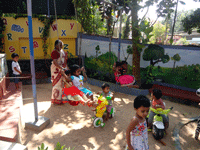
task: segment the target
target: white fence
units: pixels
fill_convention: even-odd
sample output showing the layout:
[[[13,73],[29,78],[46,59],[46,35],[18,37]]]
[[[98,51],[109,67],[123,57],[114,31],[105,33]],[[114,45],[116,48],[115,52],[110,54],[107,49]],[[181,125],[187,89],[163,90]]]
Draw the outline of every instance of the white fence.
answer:
[[[200,64],[200,48],[196,47],[175,46],[174,46],[161,46],[165,49],[165,53],[166,53],[171,57],[178,53],[180,55],[181,59],[179,62],[176,62],[176,66],[180,66],[196,64]],[[105,37],[96,36],[92,35],[82,35],[81,54],[81,55],[85,55],[85,52],[89,58],[89,56],[95,56],[96,54],[95,48],[98,44],[100,47],[101,54],[105,53],[109,51],[109,38]],[[131,40],[122,40],[121,43],[120,60],[124,60],[124,58],[128,55],[126,51],[128,45],[132,45],[131,42]],[[114,52],[118,57],[118,39],[113,39],[112,42],[111,47],[111,51]],[[151,63],[148,61],[144,61],[142,57],[144,51],[142,51],[141,56],[140,66],[144,68],[148,66]],[[157,65],[161,66],[162,67],[168,67],[172,68],[174,63],[173,60],[168,61],[170,62],[164,64],[161,62],[160,61]],[[132,55],[130,55],[127,61],[131,66],[132,64]],[[80,42],[80,38],[78,38],[77,46],[77,50],[79,50]]]

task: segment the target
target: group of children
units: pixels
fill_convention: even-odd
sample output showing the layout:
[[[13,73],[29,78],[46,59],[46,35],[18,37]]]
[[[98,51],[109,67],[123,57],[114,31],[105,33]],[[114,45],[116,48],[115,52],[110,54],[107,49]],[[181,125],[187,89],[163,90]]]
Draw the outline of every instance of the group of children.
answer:
[[[136,112],[136,114],[132,119],[126,131],[127,148],[125,149],[132,150],[149,150],[148,141],[148,132],[152,127],[153,117],[155,116],[155,112],[149,111],[150,106],[155,109],[160,108],[165,109],[165,105],[161,99],[162,95],[161,90],[155,89],[151,92],[152,102],[145,96],[141,95],[137,96],[134,101],[133,106]],[[64,88],[62,88],[62,98],[67,99],[73,101],[78,101],[91,106],[96,107],[99,105],[94,103],[93,94],[89,89],[86,89],[83,85],[83,81],[88,79],[87,78],[85,67],[81,67],[77,65],[73,65],[68,68],[63,72],[57,73],[62,75],[62,83],[64,83]],[[107,112],[105,119],[106,121],[110,117],[110,113],[114,99],[113,93],[110,92],[110,88],[109,84],[105,83],[102,86],[102,91],[96,93],[105,97],[112,97],[108,101],[108,105],[106,106]],[[14,80],[16,88],[19,88],[19,77],[22,72],[18,63],[19,55],[13,52],[12,56],[13,60],[12,65]],[[127,63],[124,61],[120,62],[116,62],[113,67],[113,71],[115,72],[115,78],[117,82],[119,77],[123,75],[127,72]],[[169,125],[169,119],[164,115],[162,115],[165,129],[167,129]],[[198,121],[198,125],[195,136],[195,139],[198,139],[200,127],[200,121]],[[148,122],[146,122],[146,118],[149,112]],[[58,75],[59,78],[55,78],[55,80],[61,79]],[[63,70],[63,66],[59,67]],[[57,44],[60,44],[58,40]],[[62,47],[62,44],[58,47]],[[148,123],[148,129],[146,128]],[[63,58],[59,56],[58,58]],[[55,43],[55,47],[57,46]],[[58,63],[56,66],[58,67]]]
[[[70,70],[65,71],[64,77],[63,81],[65,85],[63,89],[63,96],[64,100],[66,98],[69,100],[75,101],[79,101],[82,103],[87,105],[88,103],[90,106],[97,107],[98,105],[99,104],[95,104],[93,97],[93,93],[88,89],[83,86],[83,81],[88,79],[87,78],[86,72],[84,67],[80,68],[81,67],[75,64],[70,67]],[[106,106],[107,110],[107,115],[105,118],[106,121],[109,117],[110,112],[112,108],[112,104],[114,99],[113,93],[110,92],[110,88],[109,84],[105,83],[102,86],[102,91],[98,91],[100,92],[96,93],[105,97],[111,97],[111,100],[108,100],[108,105]],[[80,74],[82,73],[83,75]]]

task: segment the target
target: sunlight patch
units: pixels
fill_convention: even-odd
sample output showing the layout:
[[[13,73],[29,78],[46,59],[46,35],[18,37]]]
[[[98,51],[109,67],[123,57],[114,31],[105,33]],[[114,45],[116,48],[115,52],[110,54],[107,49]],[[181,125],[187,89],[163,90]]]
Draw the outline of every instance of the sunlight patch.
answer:
[[[78,117],[85,117],[83,113],[79,111],[76,111],[76,112],[75,116]]]
[[[123,102],[126,104],[130,103],[131,102],[130,99],[124,98],[122,98]]]
[[[116,134],[118,130],[115,126],[113,130]]]
[[[94,147],[94,149],[99,149],[100,147],[100,146],[96,140],[95,137],[90,137],[92,138],[89,138],[88,142],[90,142]]]
[[[111,140],[113,143],[114,144],[119,143],[119,141],[123,139],[123,132],[121,132],[117,134],[115,139]]]
[[[121,98],[115,98],[114,101],[119,102],[121,101]]]

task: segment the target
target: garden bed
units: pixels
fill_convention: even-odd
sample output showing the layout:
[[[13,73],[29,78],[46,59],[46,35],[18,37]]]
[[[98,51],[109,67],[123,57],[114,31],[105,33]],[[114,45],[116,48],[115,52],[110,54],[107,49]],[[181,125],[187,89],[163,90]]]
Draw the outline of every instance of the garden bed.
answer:
[[[151,89],[149,89],[149,92],[152,92],[153,89],[156,88],[161,90],[163,94],[163,95],[177,98],[184,100],[188,102],[188,100],[192,102],[195,102],[200,103],[200,99],[196,94],[196,89],[193,89],[179,86],[171,84],[159,82],[158,81],[154,81],[156,82],[153,82],[153,85]]]

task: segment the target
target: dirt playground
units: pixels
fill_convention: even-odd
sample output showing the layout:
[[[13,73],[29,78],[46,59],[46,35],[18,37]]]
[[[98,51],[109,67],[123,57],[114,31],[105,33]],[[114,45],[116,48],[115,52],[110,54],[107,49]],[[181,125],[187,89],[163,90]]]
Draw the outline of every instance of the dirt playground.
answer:
[[[37,89],[38,111],[40,116],[46,117],[50,119],[50,124],[42,131],[38,133],[30,130],[21,129],[22,144],[27,146],[28,150],[37,150],[39,146],[43,143],[47,146],[49,150],[54,150],[57,142],[59,142],[67,148],[70,147],[71,148],[75,147],[75,150],[124,150],[126,144],[125,135],[126,129],[132,117],[134,116],[135,112],[133,108],[133,101],[135,96],[119,93],[115,93],[115,98],[114,107],[116,108],[116,112],[115,117],[105,122],[105,127],[94,128],[91,118],[94,116],[94,113],[90,107],[84,106],[80,104],[77,106],[73,106],[66,104],[59,106],[51,105],[51,92],[52,86],[49,82],[48,84],[37,84]],[[195,117],[200,115],[198,107],[183,105],[185,104],[176,103],[163,99],[166,104],[166,108],[174,107],[170,114],[169,112],[170,125],[168,129],[168,135],[162,139],[166,143],[166,147],[159,142],[154,139],[151,132],[149,134],[149,142],[150,150],[174,150],[175,148],[174,143],[172,137],[172,132],[176,124],[183,120],[187,118]],[[194,133],[197,123],[191,123],[181,129],[180,134],[180,141],[182,145],[182,150],[200,150],[200,143],[194,140]],[[23,98],[28,100],[23,100],[22,121],[24,121],[28,118],[33,117],[34,112],[33,107],[33,100],[27,98],[32,98],[32,85],[23,85],[22,90]],[[93,90],[94,94],[101,90],[102,88],[90,85],[88,86]]]

